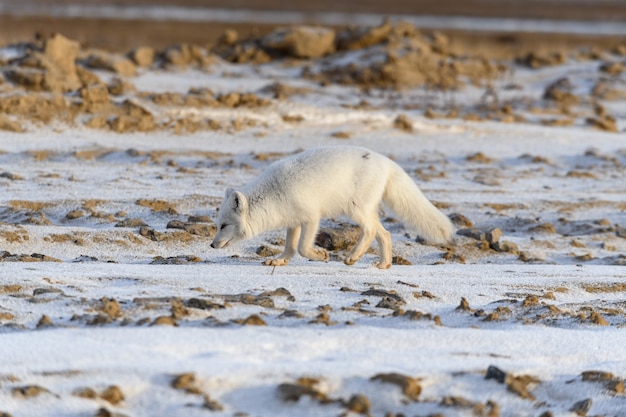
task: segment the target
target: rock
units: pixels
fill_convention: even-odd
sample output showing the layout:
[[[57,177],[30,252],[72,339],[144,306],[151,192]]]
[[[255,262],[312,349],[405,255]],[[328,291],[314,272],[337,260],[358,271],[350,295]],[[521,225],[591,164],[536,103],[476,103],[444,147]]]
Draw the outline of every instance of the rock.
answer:
[[[395,119],[393,123],[394,128],[404,131],[408,133],[412,133],[413,131],[413,125],[407,116],[403,114],[399,114]]]
[[[197,387],[197,383],[196,378],[194,373],[183,373],[185,374],[176,375],[172,380],[170,386],[175,389],[182,390],[190,394],[202,394],[201,390]]]
[[[109,317],[109,318],[114,320],[123,316],[123,311],[122,313],[119,303],[115,300],[104,297],[100,300],[101,304],[98,310],[100,311]]]
[[[29,386],[15,387],[11,391],[13,395],[18,397],[27,398],[35,397],[43,393],[48,393],[49,391],[47,389],[37,385],[27,385]]]
[[[375,306],[378,308],[382,308],[394,310],[397,310],[406,303],[404,301],[398,300],[394,298],[389,297],[385,297]]]
[[[203,398],[203,408],[205,408],[211,411],[222,411],[224,408],[220,403],[215,400],[211,399],[209,395],[204,393]]]
[[[317,235],[315,243],[322,248],[330,251],[345,250],[353,246],[358,239],[360,232],[360,227],[349,225],[344,226],[346,227],[334,228],[321,228]]]
[[[132,77],[136,75],[136,68],[131,60],[125,57],[101,51],[97,51],[91,53],[87,58],[85,62],[88,67],[96,69],[100,69],[110,71],[126,77]]]
[[[349,401],[344,406],[350,411],[355,413],[364,414],[369,414],[370,408],[371,408],[371,404],[369,400],[366,396],[359,394],[355,394],[350,397]]]
[[[93,72],[81,66],[77,66],[76,71],[81,84],[84,87],[97,84],[102,84],[102,82],[98,76]]]
[[[369,378],[373,381],[378,381],[386,383],[390,383],[399,386],[402,390],[403,394],[411,401],[418,401],[421,393],[421,387],[417,379],[413,378],[397,373],[387,373],[385,374],[378,374],[371,378]]]
[[[621,73],[625,71],[625,67],[624,63],[620,62],[606,62],[599,67],[599,71],[607,73],[610,75],[617,76],[621,74]]]
[[[572,407],[568,410],[573,412],[577,415],[582,417],[586,416],[590,409],[592,405],[592,400],[593,399],[589,398],[584,400],[579,401],[572,405]]]
[[[256,250],[256,254],[262,257],[272,257],[277,255],[282,252],[278,249],[265,245],[260,245]]]
[[[149,325],[154,326],[174,326],[174,327],[178,326],[178,324],[174,318],[170,316],[159,316]]]
[[[44,75],[43,71],[31,68],[12,68],[4,72],[7,80],[26,89],[30,90],[39,91],[45,89],[44,84]]]
[[[183,67],[191,64],[193,59],[192,50],[191,45],[184,43],[178,44],[167,47],[161,54],[161,58],[162,58],[165,64],[170,65]]]
[[[149,68],[153,65],[154,61],[155,53],[154,49],[150,47],[138,47],[129,53],[128,56],[138,67],[145,68]]]
[[[529,232],[538,233],[556,234],[556,230],[553,224],[549,223],[542,223],[540,224],[529,228]]]
[[[110,99],[107,87],[101,84],[93,84],[89,86],[79,89],[80,96],[83,101],[82,107],[85,112],[90,113],[96,113],[107,109],[110,104]]]
[[[469,303],[465,297],[462,297],[459,306],[457,306],[456,310],[465,311],[471,311],[471,309]]]
[[[191,298],[185,302],[185,306],[189,308],[193,308],[205,310],[224,309],[225,306],[217,303],[206,300],[195,298]]]
[[[531,52],[525,56],[517,59],[518,63],[522,64],[531,68],[536,69],[548,66],[552,66],[559,65],[565,62],[566,58],[562,52]]]
[[[614,133],[619,133],[619,131],[615,117],[611,115],[603,115],[605,116],[591,117],[586,119],[586,123],[598,129]]]
[[[297,26],[290,28],[282,28],[278,29],[261,39],[261,45],[266,51],[270,52],[275,51],[292,57],[309,59],[314,58],[318,58],[333,52],[335,47],[335,31],[329,28],[308,26]]]
[[[501,229],[497,228],[465,228],[457,230],[457,234],[463,236],[471,238],[480,241],[486,242],[491,245],[494,244],[494,245],[498,242],[502,235]]]
[[[67,38],[59,34],[57,34],[45,41],[43,52],[46,61],[45,65],[46,69],[45,80],[44,84],[47,90],[64,92],[78,89],[81,85],[77,72],[75,62],[80,50],[80,44]]]
[[[320,380],[313,378],[302,377],[297,380],[296,383],[283,383],[278,386],[278,392],[283,401],[287,402],[292,401],[296,402],[303,396],[307,396],[315,400],[322,402],[327,402],[327,398],[326,394],[320,391],[318,387]]]
[[[119,96],[135,91],[135,87],[130,83],[119,77],[114,77],[111,81],[107,86],[107,89],[110,95]]]
[[[146,227],[148,226],[142,219],[138,218],[130,218],[121,221],[115,224],[115,227],[126,227],[130,228],[141,227]]]
[[[100,395],[99,397],[113,405],[117,405],[124,400],[124,396],[120,388],[115,385],[107,387]]]
[[[485,377],[485,379],[494,379],[498,382],[502,384],[506,383],[507,376],[506,372],[503,371],[495,366],[491,365],[490,365],[487,370]]]
[[[569,78],[559,78],[545,88],[543,98],[548,100],[552,100],[558,102],[562,104],[567,105],[577,104],[579,101],[578,97],[572,93],[574,87]]]
[[[469,218],[468,218],[462,214],[458,213],[452,213],[448,216],[455,226],[457,226],[465,228],[472,228],[474,225]]]
[[[489,246],[493,249],[498,252],[503,252],[510,253],[514,255],[518,255],[519,253],[519,249],[518,245],[512,242],[508,241],[504,241],[500,242],[497,242]]]
[[[12,132],[21,133],[25,131],[22,126],[20,122],[16,121],[13,120],[6,116],[7,115],[0,114],[0,130],[10,131]]]
[[[178,255],[180,256],[168,257],[166,258],[158,256],[154,258],[150,265],[183,265],[193,263],[197,263],[202,261],[202,259],[196,256],[192,255]],[[146,237],[150,237],[152,239],[157,241],[165,239],[165,235],[152,230]]]
[[[358,27],[354,29],[348,29],[342,32],[337,35],[337,47],[341,50],[352,50],[361,49],[387,41],[392,30],[392,25],[389,20],[385,20],[381,25],[373,27]]]
[[[243,325],[262,326],[266,326],[267,324],[259,315],[255,314],[253,314],[246,318],[246,319],[238,321],[239,324]]]

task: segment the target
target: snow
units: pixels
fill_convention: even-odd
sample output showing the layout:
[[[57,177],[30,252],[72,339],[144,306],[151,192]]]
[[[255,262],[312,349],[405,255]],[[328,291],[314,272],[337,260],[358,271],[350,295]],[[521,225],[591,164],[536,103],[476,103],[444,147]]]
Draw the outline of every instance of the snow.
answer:
[[[625,269],[617,263],[626,252],[626,239],[600,227],[626,226],[624,207],[626,151],[623,101],[613,105],[622,133],[603,133],[587,126],[549,127],[530,124],[425,119],[419,112],[404,111],[414,123],[414,134],[391,128],[399,109],[385,104],[385,96],[368,97],[376,107],[366,111],[340,105],[360,101],[356,89],[336,86],[323,91],[300,79],[293,70],[270,64],[255,71],[242,66],[240,78],[228,78],[228,64],[217,64],[212,72],[146,72],[133,81],[139,91],[184,91],[200,85],[219,91],[256,91],[276,80],[310,87],[313,92],[258,109],[197,109],[198,116],[220,119],[253,118],[262,125],[237,132],[213,131],[181,135],[165,132],[119,134],[77,127],[32,127],[24,134],[0,132],[0,171],[21,175],[19,180],[0,178],[1,249],[14,254],[42,253],[63,262],[0,262],[0,370],[0,410],[16,417],[95,415],[100,407],[125,416],[207,415],[202,396],[170,387],[173,376],[193,372],[200,391],[224,406],[214,416],[338,416],[347,409],[339,400],[325,404],[304,395],[297,403],[281,400],[277,386],[305,377],[319,378],[319,389],[330,398],[347,400],[356,393],[370,399],[372,416],[400,413],[407,415],[475,415],[476,406],[497,402],[502,416],[575,415],[570,409],[579,401],[592,398],[590,415],[625,416],[624,395],[603,383],[583,380],[582,372],[606,371],[622,382],[626,375]],[[141,218],[156,231],[171,235],[167,222],[201,214],[212,218],[226,187],[246,184],[276,158],[257,158],[257,154],[275,152],[286,154],[309,147],[342,143],[365,146],[393,157],[412,175],[429,199],[443,204],[445,213],[463,213],[479,227],[502,227],[505,237],[530,255],[531,262],[524,262],[515,255],[475,249],[477,242],[458,236],[457,243],[466,263],[443,260],[444,249],[415,243],[415,234],[397,223],[385,222],[392,235],[394,253],[413,262],[411,266],[394,265],[388,272],[375,269],[373,252],[350,268],[335,258],[324,264],[296,258],[286,268],[263,267],[255,249],[282,236],[282,231],[271,232],[223,251],[211,250],[209,237],[153,241],[136,233],[138,228],[114,227],[122,218]],[[529,375],[537,380],[527,386],[535,399],[525,399],[484,374],[493,365],[513,376]],[[370,380],[376,374],[393,372],[417,378],[422,389],[418,403],[406,399],[397,385]],[[417,321],[378,305],[383,297],[365,293],[372,288],[401,297],[404,312],[422,312]],[[119,387],[126,398],[120,404],[73,395],[86,386],[99,393],[113,384]],[[518,75],[535,97],[556,74],[554,68],[542,73],[521,71]],[[176,326],[153,325],[157,317],[170,316],[176,299],[187,305],[188,314],[176,318]],[[292,296],[270,295],[273,306],[243,303],[242,293],[254,297],[282,287]],[[138,199],[162,199],[176,207],[173,214],[135,204]],[[47,222],[33,224],[31,210],[19,203],[43,203]],[[120,314],[98,323],[107,298],[119,302]],[[195,255],[200,261],[174,265],[153,264],[154,259]],[[69,220],[66,213],[83,207],[91,200],[98,214]],[[13,389],[35,385],[48,391],[25,399]],[[190,307],[192,298],[214,303],[225,308],[207,309]],[[532,227],[547,221],[555,226],[557,233],[532,232]],[[443,405],[450,397],[469,399],[470,407]],[[282,121],[282,114],[304,115],[304,120],[296,125]],[[267,326],[241,325],[241,321],[256,314]],[[352,133],[351,139],[336,139],[330,134],[343,129]],[[493,160],[487,163],[467,159],[478,151]],[[460,102],[476,99],[471,91],[455,93]],[[591,312],[601,313],[607,326],[593,323]],[[572,74],[587,74],[590,65],[581,62]],[[575,170],[592,172],[593,176],[567,176]],[[480,176],[498,180],[490,186],[476,179]],[[463,298],[469,303],[470,311],[457,309]],[[328,323],[312,323],[325,311]],[[53,324],[37,325],[45,315]],[[523,304],[533,295],[538,303]],[[50,156],[36,159],[36,151]],[[322,226],[337,225],[328,219]]]

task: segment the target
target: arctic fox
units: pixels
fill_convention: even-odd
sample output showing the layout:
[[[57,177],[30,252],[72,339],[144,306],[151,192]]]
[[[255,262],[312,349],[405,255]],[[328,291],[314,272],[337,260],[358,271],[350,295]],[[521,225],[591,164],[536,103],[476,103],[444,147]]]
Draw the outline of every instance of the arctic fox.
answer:
[[[275,162],[255,180],[238,191],[228,188],[220,208],[217,221],[218,229],[211,246],[215,248],[222,248],[234,242],[254,237],[262,232],[287,227],[287,232],[284,251],[278,258],[266,261],[264,265],[277,266],[286,265],[296,252],[312,260],[327,261],[329,257],[326,250],[313,246],[320,219],[342,215],[348,216],[360,226],[360,237],[345,259],[344,264],[351,265],[360,259],[375,238],[380,248],[380,259],[376,266],[383,269],[390,268],[392,260],[390,234],[382,225],[378,217],[379,208],[382,202],[395,213],[407,225],[415,229],[423,239],[432,243],[443,244],[450,241],[453,233],[453,227],[449,219],[428,201],[407,173],[398,165],[386,157],[365,148],[352,146],[326,146],[312,149]]]

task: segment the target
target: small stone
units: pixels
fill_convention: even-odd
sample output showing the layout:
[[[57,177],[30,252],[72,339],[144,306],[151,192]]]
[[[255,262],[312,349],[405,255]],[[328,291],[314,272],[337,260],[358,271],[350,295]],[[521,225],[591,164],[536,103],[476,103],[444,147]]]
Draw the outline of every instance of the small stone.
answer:
[[[35,397],[43,393],[48,393],[49,391],[41,386],[33,385],[29,385],[27,386],[12,388],[11,392],[15,396],[26,398]]]
[[[472,228],[474,225],[472,221],[464,215],[459,213],[453,213],[448,216],[453,223],[454,224],[459,227],[468,228]]]
[[[466,298],[462,297],[459,306],[457,306],[456,310],[465,311],[471,311],[471,309],[469,303]]]
[[[43,315],[38,322],[36,326],[38,328],[40,328],[49,327],[53,325],[52,321],[49,316],[45,315]]]
[[[113,385],[105,389],[100,395],[99,397],[113,405],[116,405],[120,403],[124,400],[124,396],[121,390],[118,386]]]
[[[245,325],[262,326],[266,326],[267,324],[261,317],[255,314],[254,314],[243,320],[240,324]]]
[[[506,383],[507,374],[496,366],[490,365],[487,370],[485,377],[485,379],[494,379],[498,382],[502,384]]]
[[[387,373],[385,374],[378,374],[370,379],[374,381],[378,381],[386,383],[390,383],[399,386],[402,390],[403,394],[410,400],[414,401],[418,401],[422,390],[417,379],[413,378],[397,373]]]
[[[371,408],[371,404],[369,400],[366,396],[359,394],[352,395],[346,404],[346,408],[350,411],[355,413],[364,414],[368,414]]]
[[[573,412],[577,415],[582,417],[586,416],[590,409],[592,405],[592,400],[593,399],[589,398],[588,399],[582,400],[575,403],[574,405],[568,410]]]
[[[204,394],[203,396],[204,404],[203,402],[203,407],[211,411],[222,411],[224,408],[220,403],[215,400],[211,399],[208,394]]]
[[[85,387],[86,388],[81,388],[77,389],[72,392],[72,395],[82,398],[92,399],[96,399],[97,398],[97,394],[95,390],[91,388]]]
[[[196,378],[194,373],[184,373],[174,377],[171,383],[171,388],[182,390],[188,393],[193,394],[201,394],[200,390],[196,384]]]
[[[397,129],[402,130],[408,133],[412,133],[413,131],[413,125],[412,123],[406,115],[402,114],[400,114],[394,119],[393,126]]]
[[[157,326],[161,325],[170,326],[178,326],[178,324],[174,318],[170,316],[158,316],[151,324],[151,326]]]

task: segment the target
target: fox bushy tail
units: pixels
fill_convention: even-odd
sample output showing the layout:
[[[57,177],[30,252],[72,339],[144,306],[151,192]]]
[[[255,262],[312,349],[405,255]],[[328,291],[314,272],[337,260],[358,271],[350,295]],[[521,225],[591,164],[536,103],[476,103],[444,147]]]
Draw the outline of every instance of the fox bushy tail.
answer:
[[[453,226],[449,218],[435,207],[424,195],[407,173],[399,166],[395,166],[387,182],[383,197],[383,202],[408,226],[416,230],[421,237],[430,243],[443,244],[451,242],[453,233]]]

